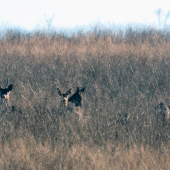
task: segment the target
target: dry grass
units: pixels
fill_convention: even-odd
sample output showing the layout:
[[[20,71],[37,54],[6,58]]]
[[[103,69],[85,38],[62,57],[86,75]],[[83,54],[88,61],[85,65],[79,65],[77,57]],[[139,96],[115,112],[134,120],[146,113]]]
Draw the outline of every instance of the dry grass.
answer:
[[[160,32],[151,29],[145,30],[133,30],[129,28],[125,33],[106,30],[104,31],[96,30],[88,33],[80,34],[68,37],[61,34],[47,34],[36,32],[32,34],[25,34],[15,30],[8,31],[4,37],[0,41],[0,86],[5,87],[7,78],[9,78],[9,83],[14,83],[14,88],[10,95],[10,107],[7,108],[1,105],[0,110],[0,169],[94,169],[149,169],[170,169],[169,158],[170,160],[170,123],[168,120],[164,122],[156,119],[155,106],[161,101],[166,103],[170,103],[170,66],[170,34],[166,32]],[[83,97],[82,109],[79,111],[82,115],[80,118],[72,103],[68,103],[68,111],[59,110],[60,98],[57,91],[58,86],[63,92],[71,88],[73,94],[76,90],[77,86],[81,88],[87,85]]]

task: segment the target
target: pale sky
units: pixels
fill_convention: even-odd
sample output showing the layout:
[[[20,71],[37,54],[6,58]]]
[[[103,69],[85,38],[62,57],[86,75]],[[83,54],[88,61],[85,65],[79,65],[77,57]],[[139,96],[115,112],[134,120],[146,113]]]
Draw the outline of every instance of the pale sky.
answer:
[[[98,21],[105,24],[113,24],[111,23],[120,24],[135,23],[150,24],[158,24],[158,19],[154,13],[154,11],[161,7],[164,13],[170,8],[170,0],[0,0],[0,25],[19,26],[26,29],[34,29],[38,27],[43,27],[47,26],[46,20],[44,15],[46,14],[46,18],[49,19],[55,14],[51,26],[54,27],[63,27],[72,28],[76,26],[88,25]]]

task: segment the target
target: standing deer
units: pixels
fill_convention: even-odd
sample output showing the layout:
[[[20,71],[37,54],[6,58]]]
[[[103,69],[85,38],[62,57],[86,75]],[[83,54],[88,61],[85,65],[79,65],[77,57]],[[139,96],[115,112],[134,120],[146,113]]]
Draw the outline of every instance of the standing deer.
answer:
[[[62,99],[59,106],[58,110],[59,114],[64,116],[64,118],[65,118],[67,111],[67,106],[69,94],[71,94],[71,87],[66,93],[62,93],[60,89],[61,88],[57,88],[58,93],[62,98]]]
[[[57,88],[58,92],[59,95],[63,97],[63,101],[62,99],[61,104],[63,104],[64,107],[67,107],[68,99],[70,93],[71,95],[71,87],[66,93],[62,93],[60,89],[61,88]]]
[[[70,102],[75,103],[75,107],[81,107],[82,95],[83,91],[84,93],[85,87],[80,90],[78,86],[77,89],[75,93],[67,100]]]
[[[83,109],[81,108],[82,104],[81,104],[83,96],[82,98],[82,95],[83,91],[84,93],[85,87],[81,89],[80,90],[78,86],[77,89],[75,93],[67,100],[70,102],[75,103],[75,108],[76,106],[75,110],[75,114],[76,112],[79,116],[79,121],[80,119],[81,123],[84,123],[88,118],[88,116],[83,116]]]
[[[0,88],[1,102],[2,104],[6,99],[6,106],[9,105],[9,95],[13,87],[13,86],[11,83],[8,87],[8,81],[7,79],[7,84],[4,90],[1,86]]]
[[[170,106],[168,106],[165,104],[161,102],[161,103],[156,106],[155,109],[157,112],[157,119],[164,121],[169,119],[170,117]]]

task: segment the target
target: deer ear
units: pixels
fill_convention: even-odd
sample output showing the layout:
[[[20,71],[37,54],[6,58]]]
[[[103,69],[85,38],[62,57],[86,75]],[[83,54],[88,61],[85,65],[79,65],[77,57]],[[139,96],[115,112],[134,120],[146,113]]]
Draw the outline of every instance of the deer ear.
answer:
[[[11,91],[13,87],[12,83],[11,85],[8,86],[8,91]]]
[[[81,89],[81,92],[84,92],[85,88],[85,87]]]
[[[80,89],[79,91],[79,87],[77,87],[76,93],[79,93]]]
[[[61,97],[62,95],[60,88],[57,87],[57,88],[58,93]]]
[[[71,88],[66,92],[66,96],[67,95],[71,94]]]

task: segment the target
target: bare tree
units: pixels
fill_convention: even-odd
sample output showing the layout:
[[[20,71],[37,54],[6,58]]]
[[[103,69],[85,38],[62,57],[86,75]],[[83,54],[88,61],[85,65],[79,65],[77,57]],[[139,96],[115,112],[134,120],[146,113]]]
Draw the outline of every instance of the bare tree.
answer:
[[[168,19],[170,18],[170,11],[169,9],[165,15],[164,13],[164,28],[166,28]]]
[[[159,24],[159,30],[161,26],[161,22],[162,12],[163,14],[162,8],[160,8],[155,11],[153,12],[157,15]]]
[[[170,10],[169,10],[165,13],[164,14],[161,8],[160,8],[158,9],[154,12],[157,16],[158,17],[159,29],[161,28],[161,24],[163,24],[164,30],[166,28],[168,20],[170,17]]]
[[[49,18],[46,17],[46,14],[44,15],[48,28],[49,29],[54,18],[55,14],[53,12],[53,16]]]

